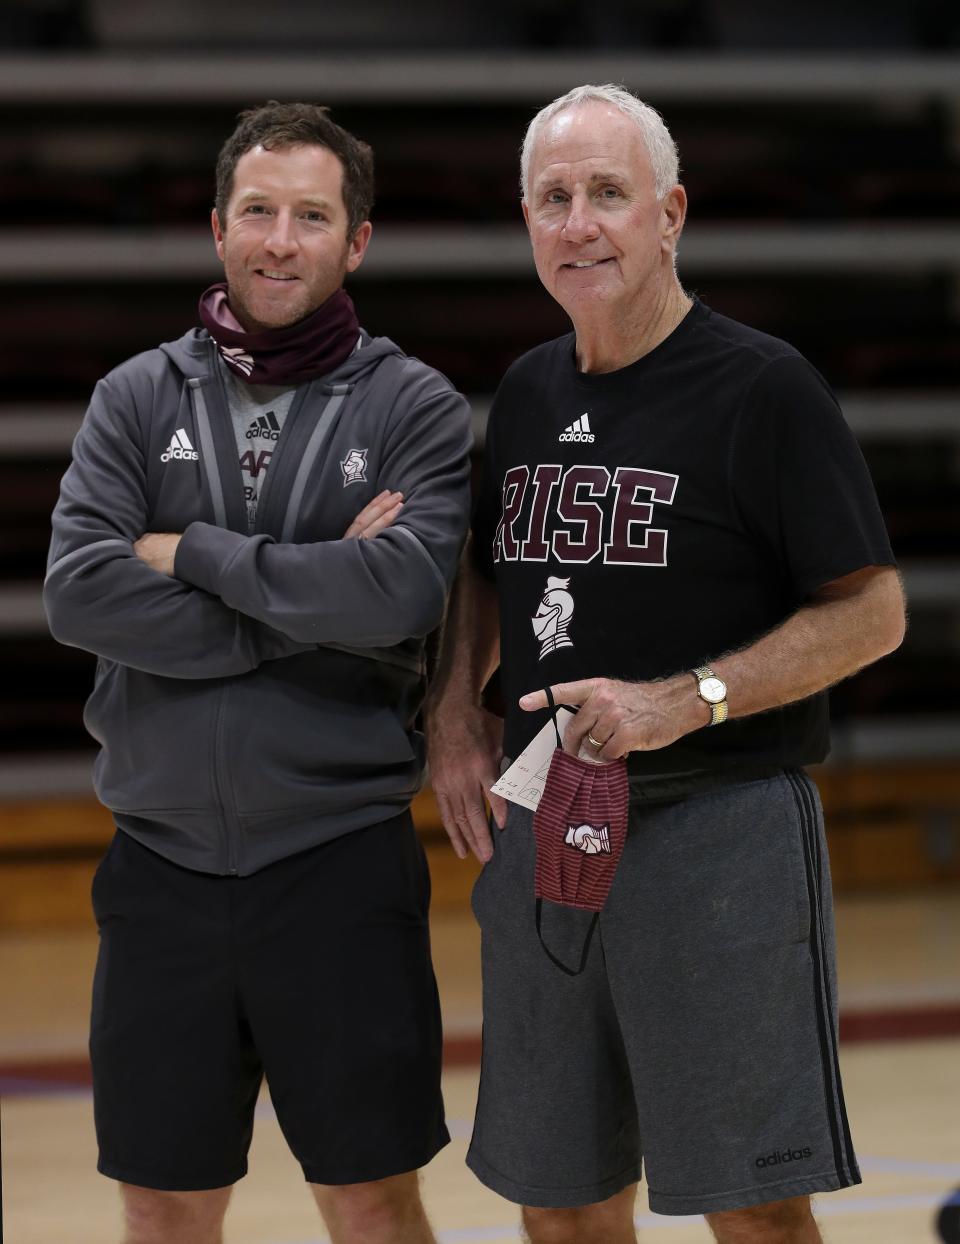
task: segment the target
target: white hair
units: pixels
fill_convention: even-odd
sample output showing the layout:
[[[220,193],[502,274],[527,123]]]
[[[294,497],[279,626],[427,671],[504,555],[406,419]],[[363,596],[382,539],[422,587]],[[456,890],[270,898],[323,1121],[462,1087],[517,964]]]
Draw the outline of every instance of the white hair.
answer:
[[[656,195],[659,200],[679,181],[679,159],[677,147],[661,115],[652,107],[621,86],[614,84],[600,85],[585,85],[574,88],[541,109],[529,124],[521,147],[521,180],[522,196],[526,201],[529,188],[529,177],[533,148],[544,126],[557,114],[567,109],[592,101],[608,102],[637,123],[650,157],[654,175]]]

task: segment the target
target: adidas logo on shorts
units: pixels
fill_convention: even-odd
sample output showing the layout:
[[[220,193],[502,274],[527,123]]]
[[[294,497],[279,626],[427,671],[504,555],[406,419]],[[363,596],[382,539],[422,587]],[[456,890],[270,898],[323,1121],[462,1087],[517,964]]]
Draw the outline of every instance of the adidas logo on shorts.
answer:
[[[594,443],[595,437],[590,428],[588,413],[584,413],[580,418],[570,425],[558,437],[559,443],[574,442]]]
[[[803,1160],[812,1157],[812,1151],[808,1146],[801,1149],[787,1149],[781,1152],[776,1152],[756,1159],[755,1164],[759,1169],[790,1162]]]
[[[185,430],[181,428],[175,432],[166,451],[161,454],[161,462],[166,463],[172,460],[186,460],[197,461],[199,457],[198,453],[194,450]]]

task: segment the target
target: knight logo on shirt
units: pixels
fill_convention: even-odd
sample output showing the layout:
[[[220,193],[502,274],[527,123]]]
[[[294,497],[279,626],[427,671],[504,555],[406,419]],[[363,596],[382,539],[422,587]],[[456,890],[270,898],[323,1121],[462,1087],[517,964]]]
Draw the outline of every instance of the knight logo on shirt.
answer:
[[[351,449],[344,460],[340,464],[343,475],[343,486],[361,482],[367,482],[366,470],[368,449]]]
[[[568,845],[588,855],[611,854],[609,823],[599,825],[583,824],[575,825],[569,823],[564,842]]]
[[[535,636],[540,642],[539,660],[543,660],[550,653],[561,648],[574,646],[567,632],[575,609],[574,598],[568,590],[571,579],[550,576],[547,580],[547,585],[539,606],[531,621]]]

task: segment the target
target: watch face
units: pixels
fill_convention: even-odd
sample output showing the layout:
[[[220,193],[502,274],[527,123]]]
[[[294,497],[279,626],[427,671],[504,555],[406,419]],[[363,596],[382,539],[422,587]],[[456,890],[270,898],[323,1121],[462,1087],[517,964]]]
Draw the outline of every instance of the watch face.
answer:
[[[702,698],[710,704],[717,704],[723,701],[726,696],[726,687],[724,682],[720,679],[716,677],[708,677],[699,682],[699,691]]]

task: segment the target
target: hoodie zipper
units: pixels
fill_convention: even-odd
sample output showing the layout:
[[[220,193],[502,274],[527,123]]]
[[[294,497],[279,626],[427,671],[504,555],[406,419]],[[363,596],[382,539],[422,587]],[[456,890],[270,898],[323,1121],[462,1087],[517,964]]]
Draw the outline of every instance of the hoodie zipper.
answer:
[[[226,764],[226,748],[224,742],[227,700],[230,686],[225,682],[221,686],[215,719],[214,734],[215,761],[214,768],[214,786],[225,834],[227,875],[239,875],[240,826]]]
[[[228,769],[228,759],[225,738],[230,683],[221,679],[214,718],[214,734],[212,780],[219,821],[223,836],[226,874],[235,876],[239,874],[240,840],[241,830]],[[218,463],[207,404],[202,382],[189,382],[199,442],[204,456],[204,466],[213,500],[216,523],[226,528],[227,523]],[[214,360],[212,395],[222,407],[226,405],[225,393],[218,383],[219,378]]]
[[[222,681],[218,690],[214,721],[214,731],[212,781],[218,819],[222,833],[226,868],[226,874],[234,875],[238,874],[237,854],[224,794],[229,785],[225,773],[222,759],[223,751],[224,712],[227,689],[226,683]]]
[[[219,818],[223,831],[228,875],[239,875],[241,828],[229,774],[225,736],[230,685],[225,679],[221,684],[215,713],[213,783]],[[289,540],[305,487],[307,477],[341,405],[354,386],[348,383],[326,386],[328,399],[300,462],[286,510],[283,539]],[[190,382],[196,424],[204,455],[205,465],[216,511],[216,521],[227,527],[218,462],[207,403],[200,382]],[[227,418],[233,440],[233,427],[226,390],[216,357],[216,345],[211,339],[210,348],[213,398]],[[306,398],[306,387],[295,397],[284,426],[284,431]],[[272,477],[269,470],[263,493],[259,500],[255,530],[259,530],[268,486]],[[284,446],[283,435],[269,466],[273,469]],[[221,499],[218,507],[216,502],[218,493]]]

